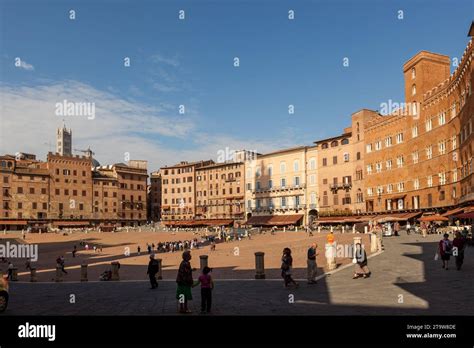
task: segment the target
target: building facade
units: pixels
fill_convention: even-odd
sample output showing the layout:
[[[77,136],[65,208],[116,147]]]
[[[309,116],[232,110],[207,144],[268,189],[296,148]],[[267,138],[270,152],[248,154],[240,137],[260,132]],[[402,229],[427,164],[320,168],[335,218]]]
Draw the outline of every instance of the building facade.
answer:
[[[433,210],[456,206],[469,200],[472,172],[472,136],[473,99],[472,94],[472,41],[470,41],[458,68],[450,75],[450,59],[446,56],[424,51],[411,58],[403,67],[405,82],[405,103],[414,107],[396,110],[388,116],[379,116],[366,130],[366,167],[367,211],[380,212],[407,210]]]
[[[15,156],[8,155],[0,156],[0,172],[2,187],[1,195],[0,228],[47,227],[82,227],[107,223],[118,225],[134,225],[146,223],[146,213],[147,161],[130,160],[127,164],[120,163],[108,166],[98,166],[98,162],[92,158],[90,151],[89,156],[62,155],[58,153],[48,153],[46,162],[37,160],[35,155],[19,153]]]
[[[163,167],[159,170],[162,174],[162,201],[161,212],[162,220],[167,221],[184,220],[191,221],[195,219],[196,211],[196,169],[214,163],[212,160],[207,161],[189,162],[184,161],[172,166],[167,167]]]
[[[243,223],[245,219],[244,200],[244,162],[223,162],[200,167],[196,171],[196,219],[231,219],[238,223]]]
[[[276,225],[277,223],[283,225],[306,225],[316,218],[318,214],[318,193],[317,150],[316,146],[300,146],[260,155],[253,159],[245,162],[245,188],[246,216],[249,224]],[[271,218],[278,215],[287,217],[280,220]]]
[[[150,173],[150,187],[148,195],[149,199],[148,198],[149,210],[149,221],[161,221],[162,185],[162,177],[160,171]]]
[[[342,134],[336,137],[320,140],[315,142],[318,150],[318,169],[319,181],[318,181],[320,196],[319,204],[320,208],[320,215],[332,215],[357,214],[365,212],[364,191],[364,155],[365,129],[367,124],[379,116],[376,112],[364,109],[352,114],[352,120],[351,127],[346,128]]]

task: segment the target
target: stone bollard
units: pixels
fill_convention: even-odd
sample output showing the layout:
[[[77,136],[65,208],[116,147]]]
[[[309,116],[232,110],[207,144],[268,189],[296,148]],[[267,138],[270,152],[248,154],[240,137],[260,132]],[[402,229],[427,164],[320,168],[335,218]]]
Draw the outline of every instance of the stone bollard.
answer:
[[[33,282],[37,282],[37,278],[36,269],[35,267],[30,267],[30,281]]]
[[[327,243],[326,246],[326,254],[325,254],[327,262],[327,266],[330,271],[336,269],[337,266],[336,261],[336,244],[334,243]]]
[[[208,255],[201,255],[199,256],[200,260],[200,269],[201,271],[206,267],[208,266]]]
[[[373,253],[377,252],[378,248],[378,244],[377,237],[376,233],[371,233],[370,238],[370,247],[371,253]]]
[[[264,260],[264,252],[255,252],[255,256],[256,272],[255,279],[265,279]]]
[[[111,263],[112,269],[112,273],[111,280],[116,281],[120,280],[119,273],[119,265],[121,265],[117,262],[113,262]]]
[[[62,282],[62,267],[60,266],[56,266],[56,274],[55,281],[58,282]]]
[[[298,226],[296,226],[296,232],[298,232]]]
[[[322,227],[318,226],[318,233],[321,233],[321,228]]]
[[[368,232],[368,226],[364,226],[364,234],[367,234]]]
[[[345,228],[346,227],[342,226],[342,231],[343,235],[345,232]]]
[[[331,224],[330,229],[331,234],[333,231],[333,226]]]
[[[355,225],[353,225],[352,228],[352,233],[355,234],[356,232]]]
[[[15,267],[13,267],[12,270],[12,279],[10,280],[14,281],[18,281],[18,269]]]
[[[157,279],[159,280],[163,279],[162,274],[162,259],[159,258],[155,260],[158,262],[158,268]]]
[[[88,276],[87,271],[88,265],[86,264],[81,264],[81,282],[88,281]]]

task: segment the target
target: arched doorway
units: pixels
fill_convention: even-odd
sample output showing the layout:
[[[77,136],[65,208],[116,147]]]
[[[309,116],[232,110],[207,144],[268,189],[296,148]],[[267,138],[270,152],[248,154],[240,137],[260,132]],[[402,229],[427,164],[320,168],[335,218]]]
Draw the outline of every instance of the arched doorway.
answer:
[[[317,220],[318,216],[318,211],[315,209],[311,209],[308,214],[308,224],[309,226],[313,225],[313,223]]]

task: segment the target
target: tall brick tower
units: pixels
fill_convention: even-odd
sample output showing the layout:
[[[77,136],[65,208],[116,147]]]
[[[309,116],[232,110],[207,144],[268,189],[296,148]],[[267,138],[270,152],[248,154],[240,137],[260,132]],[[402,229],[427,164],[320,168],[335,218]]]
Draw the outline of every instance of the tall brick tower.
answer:
[[[450,76],[450,59],[448,56],[425,51],[421,51],[414,56],[404,64],[403,69],[405,84],[405,102],[408,103],[415,102],[420,103],[422,102],[423,94],[435,87]]]
[[[63,127],[57,129],[57,135],[56,152],[60,154],[62,156],[72,156],[72,131],[71,129],[67,130],[65,125],[63,122]]]

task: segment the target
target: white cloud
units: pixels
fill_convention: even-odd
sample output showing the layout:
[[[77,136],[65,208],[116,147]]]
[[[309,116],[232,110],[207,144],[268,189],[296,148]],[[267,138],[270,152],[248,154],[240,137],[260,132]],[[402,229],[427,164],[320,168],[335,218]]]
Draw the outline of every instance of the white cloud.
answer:
[[[35,70],[34,69],[34,66],[26,62],[27,61],[20,60],[20,65],[19,67],[26,70],[31,71]]]
[[[197,129],[199,117],[196,111],[190,113],[196,115],[191,118],[175,114],[176,108],[164,101],[158,101],[154,106],[123,99],[107,91],[102,91],[86,84],[74,81],[53,82],[32,86],[22,86],[0,85],[0,154],[22,152],[35,153],[39,159],[45,159],[48,150],[55,151],[55,133],[64,118],[67,127],[73,129],[73,149],[86,149],[89,145],[96,154],[95,158],[102,164],[111,164],[124,161],[125,153],[130,153],[130,158],[148,160],[150,172],[156,170],[161,166],[174,164],[182,160],[192,161],[217,158],[217,152],[227,147],[233,150],[245,149],[257,151],[261,153],[280,148],[284,146],[277,137],[273,142],[252,141],[243,135],[239,138],[222,134],[209,134],[204,130]],[[60,117],[55,115],[55,104],[64,100],[75,102],[95,102],[95,119],[89,119],[85,116],[72,116]]]
[[[178,67],[180,64],[177,58],[169,58],[164,56],[160,54],[155,54],[151,56],[152,63],[153,62],[155,63],[169,65],[174,67]]]

